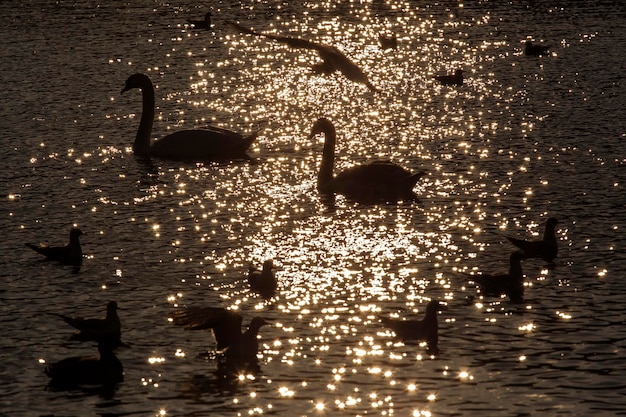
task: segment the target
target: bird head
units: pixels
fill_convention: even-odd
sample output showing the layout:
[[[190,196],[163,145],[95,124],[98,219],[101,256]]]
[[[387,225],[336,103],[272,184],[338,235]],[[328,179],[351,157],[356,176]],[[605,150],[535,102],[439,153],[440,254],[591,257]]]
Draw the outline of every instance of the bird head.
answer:
[[[329,134],[327,133],[334,132],[334,127],[332,123],[329,119],[325,118],[320,118],[314,122],[313,126],[309,135],[309,139],[312,139],[316,135],[322,133]]]

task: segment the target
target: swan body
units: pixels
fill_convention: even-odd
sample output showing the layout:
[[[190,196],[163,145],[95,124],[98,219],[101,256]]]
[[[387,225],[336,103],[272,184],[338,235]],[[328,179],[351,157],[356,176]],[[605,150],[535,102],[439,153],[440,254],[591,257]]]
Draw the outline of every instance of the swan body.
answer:
[[[486,296],[498,297],[504,294],[508,296],[513,303],[519,303],[523,302],[524,289],[523,274],[521,263],[523,256],[522,252],[513,252],[510,256],[510,263],[508,273],[491,275],[492,274],[482,274],[470,275],[471,279],[478,285],[482,294]]]
[[[124,377],[123,365],[115,355],[112,346],[104,342],[99,342],[98,347],[100,358],[86,357],[70,357],[49,365],[46,367],[45,372],[51,379],[50,384],[56,387],[71,387],[87,385],[96,385],[111,386],[123,381]]]
[[[302,39],[284,36],[259,33],[247,28],[233,22],[227,21],[226,23],[243,33],[268,38],[295,48],[300,48],[314,50],[318,52],[322,62],[313,66],[313,71],[319,74],[329,75],[337,71],[341,72],[346,78],[352,81],[363,84],[372,91],[377,92],[378,90],[372,85],[367,76],[360,67],[355,64],[338,49],[335,47],[316,43]]]
[[[83,234],[78,228],[72,228],[69,235],[70,237],[69,242],[66,246],[58,247],[52,247],[44,243],[35,244],[27,243],[25,245],[35,251],[46,257],[47,259],[56,261],[67,265],[80,266],[83,260],[82,249],[80,244],[79,237]]]
[[[463,85],[464,80],[463,75],[464,70],[457,69],[454,74],[436,76],[435,79],[444,85],[450,86],[454,85],[459,86]]]
[[[273,266],[273,260],[266,260],[263,264],[262,271],[252,266],[249,267],[248,280],[251,289],[263,295],[271,296],[276,291],[278,284],[274,274],[272,270]]]
[[[137,156],[155,157],[165,159],[199,161],[239,158],[248,159],[246,152],[256,138],[258,131],[247,137],[225,129],[211,127],[207,129],[189,130],[179,131],[168,135],[151,144],[151,134],[154,117],[155,96],[153,84],[148,76],[139,73],[129,76],[121,93],[136,88],[142,91],[143,107],[140,123],[136,138],[133,144],[133,151]]]
[[[506,237],[512,244],[521,249],[525,258],[541,258],[547,262],[551,262],[558,256],[558,246],[555,232],[558,221],[556,218],[549,218],[546,222],[543,238],[540,240],[526,240],[510,237]]]
[[[107,305],[107,311],[105,319],[91,318],[86,319],[78,317],[70,317],[62,314],[54,313],[49,313],[61,318],[70,325],[81,332],[71,338],[83,341],[109,341],[114,343],[121,344],[120,340],[121,336],[121,323],[117,311],[117,303],[111,300]]]
[[[426,307],[426,312],[424,318],[420,320],[403,320],[380,316],[379,318],[384,326],[394,331],[397,339],[404,341],[426,341],[430,350],[436,352],[438,348],[438,321],[437,316],[438,312],[446,308],[437,300],[431,300]]]
[[[183,326],[188,330],[194,330],[211,329],[219,350],[224,350],[224,359],[234,366],[241,367],[253,366],[257,364],[257,356],[259,348],[258,335],[260,328],[268,323],[267,319],[260,317],[253,318],[247,329],[243,333],[241,328],[243,319],[241,315],[233,311],[218,307],[192,307],[176,311],[172,316],[172,320],[175,325]]]
[[[548,53],[549,47],[550,46],[545,45],[533,44],[533,42],[529,40],[528,39],[525,43],[525,48],[524,52],[526,56],[538,56],[543,55]]]
[[[413,173],[397,165],[390,162],[383,161],[354,166],[343,171],[337,175],[333,176],[335,146],[336,142],[336,133],[333,125],[327,118],[320,118],[314,124],[310,134],[311,138],[317,134],[323,133],[325,137],[322,161],[318,175],[317,187],[320,192],[327,194],[334,193],[341,194],[352,200],[367,202],[393,202],[403,200],[414,200],[418,198],[412,190],[417,182],[425,173],[423,172]]]

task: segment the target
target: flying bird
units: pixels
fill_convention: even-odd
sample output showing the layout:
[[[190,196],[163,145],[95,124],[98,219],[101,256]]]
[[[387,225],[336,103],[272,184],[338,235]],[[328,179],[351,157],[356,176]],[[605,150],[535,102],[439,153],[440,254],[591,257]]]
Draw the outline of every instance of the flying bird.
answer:
[[[323,62],[315,64],[312,68],[315,73],[329,75],[337,71],[341,72],[345,77],[352,81],[363,84],[374,92],[378,91],[370,82],[367,76],[360,67],[355,64],[338,49],[336,47],[316,43],[302,39],[284,36],[261,33],[256,32],[231,21],[225,22],[243,33],[268,38],[287,45],[294,48],[300,48],[313,50],[317,51]]]
[[[70,237],[69,243],[65,246],[59,247],[53,247],[43,243],[36,244],[26,243],[26,246],[46,257],[48,259],[56,261],[66,265],[81,266],[83,258],[79,238],[83,233],[77,228],[72,228],[69,235]]]
[[[525,258],[540,258],[547,262],[551,263],[558,254],[558,246],[555,231],[558,221],[556,218],[548,218],[546,222],[543,238],[540,240],[526,240],[510,237],[506,237],[512,244],[521,249]]]
[[[427,342],[429,351],[436,354],[438,350],[438,321],[437,317],[438,311],[444,310],[446,307],[437,300],[431,300],[427,305],[424,318],[420,320],[407,320],[397,319],[381,316],[379,318],[384,326],[394,331],[397,339],[404,341],[423,341]]]

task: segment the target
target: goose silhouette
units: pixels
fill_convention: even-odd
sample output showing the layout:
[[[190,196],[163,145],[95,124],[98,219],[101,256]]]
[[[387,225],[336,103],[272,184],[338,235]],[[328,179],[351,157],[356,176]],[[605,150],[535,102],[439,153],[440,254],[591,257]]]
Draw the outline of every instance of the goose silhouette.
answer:
[[[469,275],[470,279],[479,286],[481,292],[484,296],[495,297],[499,297],[506,294],[513,303],[523,303],[524,290],[523,273],[521,263],[523,256],[522,252],[517,251],[510,254],[509,265],[509,269],[508,273],[498,274],[481,274]]]
[[[381,35],[377,36],[382,49],[397,49],[398,45],[398,41],[396,36],[395,35],[391,35],[387,36],[381,34]]]
[[[179,309],[172,314],[171,320],[175,325],[182,326],[188,330],[196,330],[211,329],[219,351],[223,351],[225,360],[238,368],[256,367],[258,363],[257,355],[259,350],[258,335],[261,327],[270,323],[267,319],[260,317],[253,318],[246,331],[242,332],[241,328],[243,320],[241,315],[233,311],[218,307],[191,307],[184,309]]]
[[[199,20],[187,19],[187,22],[192,25],[197,29],[205,29],[207,30],[211,28],[211,19],[212,13],[208,11],[205,15],[204,20]]]
[[[133,151],[137,156],[154,157],[165,159],[199,161],[230,159],[249,159],[246,152],[257,136],[258,132],[246,137],[228,130],[212,127],[202,130],[183,130],[168,135],[151,144],[151,134],[154,117],[155,96],[153,85],[149,77],[144,74],[139,73],[129,76],[121,93],[136,88],[142,91],[143,107],[141,118],[136,138],[133,144]]]
[[[66,246],[58,247],[52,247],[47,244],[43,243],[34,244],[30,243],[26,243],[25,245],[50,260],[53,260],[67,265],[80,266],[83,260],[82,249],[80,244],[79,237],[83,234],[79,228],[71,228],[69,235],[69,242]]]
[[[259,270],[252,265],[249,267],[248,280],[251,289],[257,292],[263,296],[270,296],[274,294],[278,285],[277,281],[272,270],[273,266],[273,260],[266,260],[263,264],[262,270]]]
[[[72,317],[57,313],[48,313],[59,317],[68,324],[81,332],[71,337],[75,340],[86,341],[109,341],[115,345],[115,347],[121,345],[121,323],[117,313],[118,304],[114,300],[107,303],[107,311],[105,319]]]
[[[558,246],[555,232],[558,221],[556,218],[548,218],[545,226],[543,238],[540,240],[526,240],[510,237],[506,237],[512,244],[522,250],[524,258],[540,258],[547,262],[551,263],[558,254]]]
[[[528,39],[525,43],[525,47],[524,52],[526,56],[540,56],[548,53],[550,46],[546,45],[542,45],[536,44],[529,40]]]
[[[413,191],[415,184],[426,172],[413,173],[393,163],[383,161],[354,166],[343,171],[337,175],[333,177],[336,137],[336,131],[331,121],[326,118],[320,118],[313,125],[309,138],[321,133],[325,136],[322,161],[318,175],[317,187],[321,194],[337,193],[359,202],[396,202],[402,200],[414,200],[418,198]]]
[[[464,80],[463,75],[464,70],[457,69],[454,74],[451,74],[435,76],[435,79],[444,85],[450,86],[454,85],[459,86],[463,85]]]
[[[420,320],[407,320],[397,319],[381,316],[379,318],[384,326],[392,330],[395,334],[396,338],[404,342],[409,341],[423,341],[427,342],[429,352],[438,353],[438,321],[437,317],[438,311],[444,310],[446,307],[437,300],[431,300],[427,305],[424,318]]]
[[[113,352],[113,346],[107,341],[102,341],[98,343],[99,358],[91,357],[70,357],[49,365],[45,369],[45,373],[51,378],[50,385],[57,388],[69,388],[81,386],[92,385],[112,386],[123,381],[124,377],[123,365]]]
[[[338,49],[335,47],[316,43],[302,39],[284,36],[259,33],[230,21],[226,21],[226,23],[243,33],[255,36],[265,37],[287,45],[294,48],[300,48],[314,50],[318,52],[322,62],[311,67],[315,73],[329,75],[337,71],[341,72],[346,78],[354,82],[364,84],[369,89],[374,92],[378,91],[371,83],[362,69],[355,64]]]

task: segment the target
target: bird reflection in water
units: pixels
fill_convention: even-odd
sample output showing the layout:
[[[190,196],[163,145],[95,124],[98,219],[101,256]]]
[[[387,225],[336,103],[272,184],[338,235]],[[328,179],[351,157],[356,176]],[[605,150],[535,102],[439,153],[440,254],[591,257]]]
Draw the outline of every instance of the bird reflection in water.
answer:
[[[242,333],[242,317],[239,313],[219,307],[190,307],[175,311],[170,318],[175,325],[182,326],[187,330],[199,330],[210,329],[217,344],[217,350],[218,372],[222,377],[227,378],[247,373],[255,374],[261,371],[258,361],[259,344],[258,339],[259,331],[262,326],[269,324],[269,320],[261,317],[256,317],[251,320],[247,330]]]
[[[374,92],[379,91],[371,83],[362,69],[355,64],[336,47],[316,43],[302,39],[284,36],[259,33],[233,22],[227,21],[226,23],[243,33],[268,38],[295,48],[300,48],[313,50],[317,51],[323,62],[314,65],[312,68],[315,73],[320,74],[329,75],[337,71],[341,72],[346,78],[352,81],[363,84],[370,90]]]

